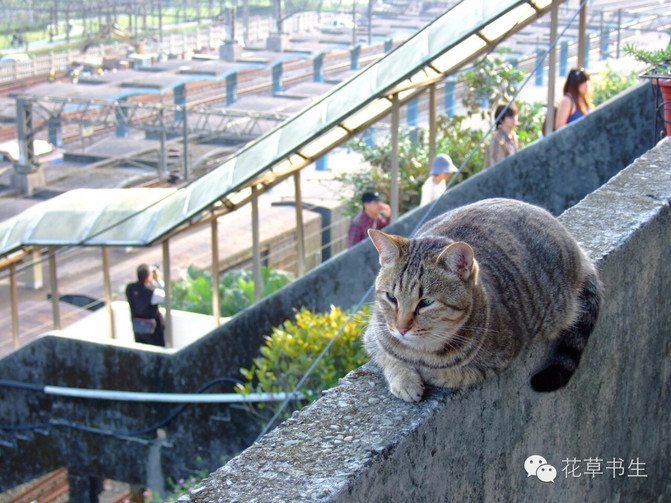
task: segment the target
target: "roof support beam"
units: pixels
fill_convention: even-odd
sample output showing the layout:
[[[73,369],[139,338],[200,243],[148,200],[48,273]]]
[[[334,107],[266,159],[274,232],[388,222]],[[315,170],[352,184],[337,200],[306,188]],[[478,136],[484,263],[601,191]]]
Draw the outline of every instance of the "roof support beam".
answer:
[[[555,122],[554,112],[555,92],[557,57],[556,44],[552,44],[549,49],[548,70],[547,105],[547,118],[545,136],[553,131]],[[552,41],[556,40],[558,29],[558,8],[559,4],[558,0],[553,0],[551,8],[550,39]]]
[[[108,322],[109,338],[116,339],[115,334],[114,315],[112,307],[112,292],[110,274],[109,247],[101,247],[102,261],[105,306]]]
[[[10,272],[10,296],[11,316],[12,336],[13,348],[17,350],[20,346],[19,331],[18,304],[18,294],[16,276],[16,263],[12,262],[9,266]]]
[[[399,95],[395,93],[392,98],[391,134],[391,173],[390,171],[391,185],[390,203],[391,209],[391,222],[397,221],[399,214],[399,185],[398,181],[399,171]]]
[[[432,83],[429,87],[429,163],[432,163],[436,155],[436,146],[437,124],[436,84]]]
[[[254,301],[257,302],[261,299],[262,285],[261,267],[260,246],[259,219],[258,196],[258,190],[255,184],[252,188],[251,204],[252,206],[252,235],[253,257],[253,268],[254,290]]]
[[[296,171],[293,176],[294,180],[295,198],[296,220],[297,263],[297,277],[302,276],[305,272],[305,255],[304,232],[303,211],[302,196],[300,171]]]
[[[168,238],[162,242],[163,270],[163,275],[165,287],[165,332],[164,332],[166,347],[174,347],[173,336],[172,310],[171,301],[172,296],[171,293],[170,251]]]
[[[214,214],[210,221],[211,233],[211,259],[212,263],[211,267],[212,285],[212,300],[213,314],[215,326],[219,326],[220,323],[221,313],[219,291],[219,258],[218,235],[218,221]]]
[[[583,68],[585,64],[586,33],[587,17],[587,1],[585,0],[580,11],[579,18],[578,48],[577,58],[578,66],[579,68]]]
[[[48,256],[49,270],[51,294],[53,325],[55,330],[60,330],[61,328],[60,308],[59,303],[60,301],[58,289],[57,269],[56,260],[56,247],[51,246],[48,250]]]

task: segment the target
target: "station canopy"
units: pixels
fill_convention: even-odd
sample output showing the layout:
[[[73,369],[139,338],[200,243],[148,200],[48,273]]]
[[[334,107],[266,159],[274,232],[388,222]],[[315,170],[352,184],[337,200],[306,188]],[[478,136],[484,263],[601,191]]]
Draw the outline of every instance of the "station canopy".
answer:
[[[490,2],[463,0],[378,61],[366,67],[296,115],[242,149],[216,168],[178,189],[137,188],[115,189],[80,189],[71,191],[39,204],[0,224],[0,260],[28,246],[147,246],[166,239],[173,233],[191,224],[233,210],[250,199],[253,187],[261,191],[299,170],[389,113],[395,100],[402,104],[494,47],[502,40],[526,26],[550,10],[552,0],[514,0]]]

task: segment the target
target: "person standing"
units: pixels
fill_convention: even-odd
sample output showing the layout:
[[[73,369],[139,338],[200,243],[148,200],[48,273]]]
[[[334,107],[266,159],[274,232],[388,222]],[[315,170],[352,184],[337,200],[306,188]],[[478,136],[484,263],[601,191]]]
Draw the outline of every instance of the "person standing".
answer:
[[[348,235],[347,247],[350,248],[367,237],[368,229],[380,229],[388,225],[390,221],[391,209],[386,203],[382,202],[378,194],[373,191],[367,191],[362,194],[362,199],[363,209],[352,221],[349,228]]]
[[[517,118],[518,112],[517,108],[514,104],[510,104],[506,109],[506,105],[500,105],[496,108],[495,115],[497,120],[496,124],[496,128],[487,147],[483,169],[486,169],[509,156],[517,152],[519,148],[518,137],[514,130],[517,124]]]
[[[458,170],[448,154],[438,154],[432,162],[431,175],[422,186],[421,191],[421,198],[420,205],[423,206],[440,197],[445,192],[447,180],[452,173],[456,173]]]
[[[137,282],[128,284],[126,288],[126,296],[129,304],[134,333],[136,342],[165,347],[164,337],[165,321],[159,310],[158,304],[162,303],[165,299],[165,293],[158,266],[154,265],[151,270],[147,264],[141,264],[137,269]]]
[[[583,69],[571,69],[564,84],[563,91],[564,95],[559,102],[557,109],[555,120],[555,130],[559,129],[564,126],[587,115],[593,107],[590,98],[590,76],[588,72]]]

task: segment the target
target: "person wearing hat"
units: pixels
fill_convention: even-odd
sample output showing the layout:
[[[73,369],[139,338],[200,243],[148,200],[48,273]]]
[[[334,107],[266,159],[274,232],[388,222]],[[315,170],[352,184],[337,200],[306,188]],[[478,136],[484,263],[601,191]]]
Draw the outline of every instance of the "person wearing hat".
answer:
[[[446,182],[450,175],[458,171],[450,157],[446,154],[438,154],[432,162],[431,175],[422,186],[421,193],[421,206],[428,204],[442,195],[446,188]]]
[[[349,228],[347,246],[349,248],[367,237],[369,228],[380,229],[388,225],[390,221],[391,208],[386,203],[382,202],[377,192],[371,191],[367,191],[362,194],[363,209],[352,221]]]

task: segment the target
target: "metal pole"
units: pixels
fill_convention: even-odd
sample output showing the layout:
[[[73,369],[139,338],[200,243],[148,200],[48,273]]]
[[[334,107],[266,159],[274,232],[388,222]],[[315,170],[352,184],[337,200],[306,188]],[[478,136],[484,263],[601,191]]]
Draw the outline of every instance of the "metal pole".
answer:
[[[13,348],[17,350],[20,346],[19,331],[18,306],[18,296],[16,276],[16,267],[15,263],[10,263],[10,299],[11,311],[12,333]]]
[[[617,14],[617,47],[616,58],[619,59],[620,57],[621,35],[622,9],[618,9]]]
[[[221,314],[219,290],[219,258],[218,235],[218,221],[214,214],[211,223],[211,256],[212,264],[211,268],[212,282],[212,296],[213,314],[215,326],[219,326]]]
[[[166,347],[174,347],[173,340],[172,322],[171,293],[170,261],[169,240],[162,241],[163,267],[163,276],[165,288],[164,287],[165,293],[165,339]]]
[[[399,99],[397,94],[393,94],[392,99],[391,130],[391,192],[390,196],[391,216],[391,222],[397,221],[399,212],[399,186],[398,182],[399,168]]]
[[[184,181],[189,181],[189,156],[188,133],[188,125],[187,108],[186,103],[183,107],[182,118],[183,116],[183,143]]]
[[[556,49],[556,45],[552,43],[557,38],[558,24],[558,4],[557,0],[553,0],[551,10],[550,40],[551,45],[548,62],[548,77],[547,100],[547,118],[545,134],[546,136],[554,130],[554,124],[555,120],[554,113],[556,70],[556,61],[557,57]]]
[[[586,32],[587,18],[587,3],[586,0],[583,6],[580,11],[579,18],[578,48],[578,56],[577,60],[579,68],[583,68],[585,65]]]
[[[60,330],[61,326],[59,300],[57,276],[56,263],[56,247],[49,247],[48,252],[49,259],[48,257],[50,280],[50,285],[52,297],[52,311],[54,330]]]
[[[256,186],[252,186],[252,194],[251,198],[252,212],[252,224],[253,258],[254,297],[254,301],[257,302],[261,299],[262,286],[260,248],[259,220],[258,199],[258,191]]]
[[[107,312],[109,334],[110,338],[115,339],[114,313],[112,307],[112,294],[110,272],[109,251],[108,247],[101,247],[102,255],[102,262],[104,286],[104,296],[106,312]]]
[[[429,167],[436,155],[436,137],[437,133],[436,102],[436,86],[435,83],[430,85],[429,90]]]
[[[161,179],[165,177],[167,172],[167,166],[166,143],[167,137],[166,133],[164,117],[164,109],[162,105],[159,110],[160,124],[160,141],[159,164],[159,178]]]
[[[305,272],[305,256],[304,233],[303,211],[300,170],[294,173],[295,200],[296,218],[296,229],[297,251],[297,276],[302,276]]]

